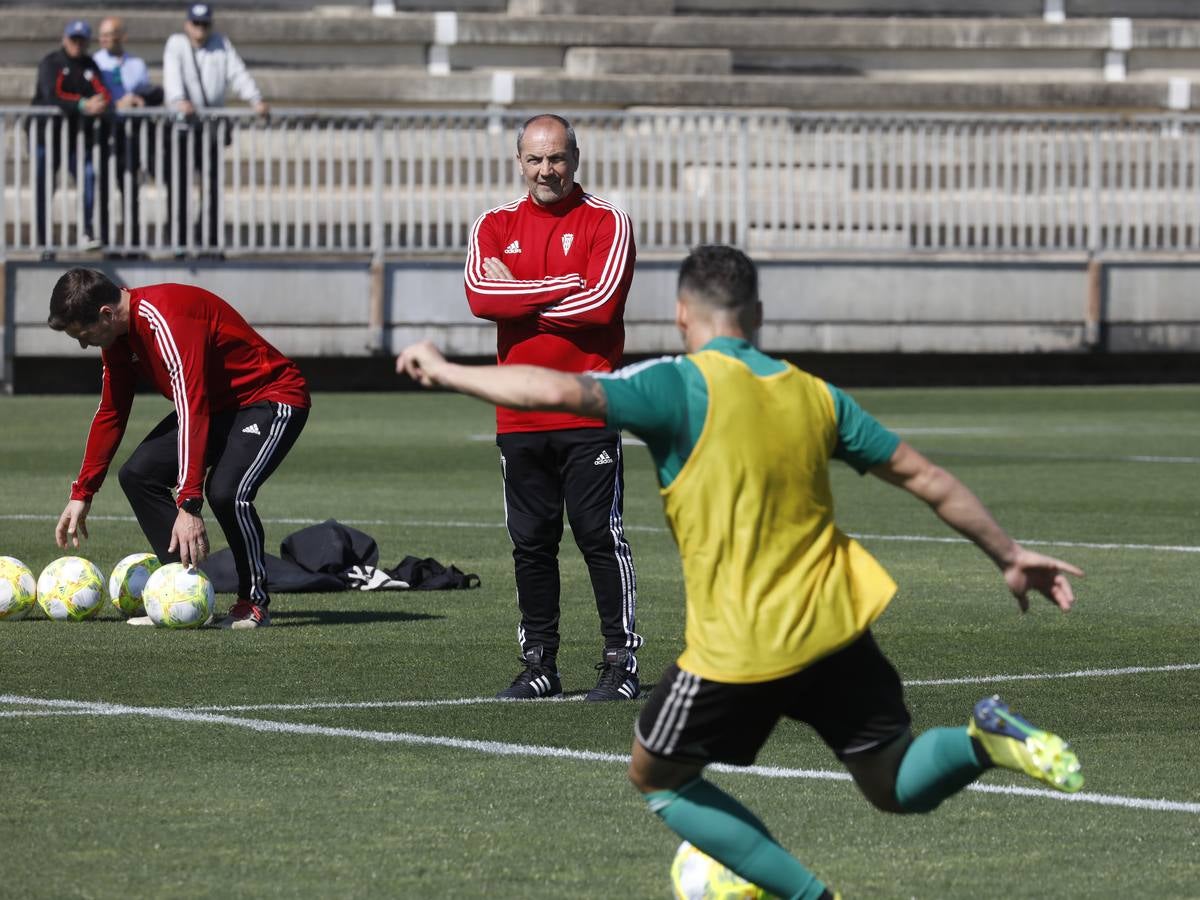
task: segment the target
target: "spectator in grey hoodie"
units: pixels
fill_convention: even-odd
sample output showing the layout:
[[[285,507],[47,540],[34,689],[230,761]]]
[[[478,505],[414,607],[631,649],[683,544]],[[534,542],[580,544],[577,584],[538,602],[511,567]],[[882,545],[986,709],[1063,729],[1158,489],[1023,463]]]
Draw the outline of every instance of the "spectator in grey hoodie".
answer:
[[[171,34],[164,48],[163,67],[164,104],[187,121],[202,111],[224,107],[227,89],[231,88],[261,116],[268,115],[269,107],[232,43],[226,36],[213,31],[213,6],[202,2],[189,5],[183,33]],[[207,159],[207,200],[200,221],[207,222],[206,234],[197,233],[196,244],[213,249],[218,246],[219,225],[218,206],[221,178],[221,158],[218,131],[214,122],[196,121],[188,128],[180,128],[173,145],[177,155],[173,176],[171,209],[175,219],[175,239],[180,248],[187,243],[189,169],[202,174]],[[188,166],[189,146],[192,165]]]

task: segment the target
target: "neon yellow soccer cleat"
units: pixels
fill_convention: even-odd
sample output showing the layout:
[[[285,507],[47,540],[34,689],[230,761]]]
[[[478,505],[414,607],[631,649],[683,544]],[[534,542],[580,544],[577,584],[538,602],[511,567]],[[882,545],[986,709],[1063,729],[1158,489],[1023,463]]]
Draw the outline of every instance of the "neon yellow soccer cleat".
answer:
[[[1062,738],[1052,733],[1038,729],[1012,711],[996,696],[977,702],[967,733],[983,747],[991,761],[996,765],[1024,773],[1064,792],[1073,793],[1081,789],[1084,781],[1076,755]]]

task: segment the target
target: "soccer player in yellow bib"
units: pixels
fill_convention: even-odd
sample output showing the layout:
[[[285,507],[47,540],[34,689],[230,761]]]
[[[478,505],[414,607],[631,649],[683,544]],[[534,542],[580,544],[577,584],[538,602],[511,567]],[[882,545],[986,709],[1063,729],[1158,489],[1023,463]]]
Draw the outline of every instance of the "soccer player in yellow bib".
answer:
[[[899,439],[832,385],[755,349],[750,342],[762,322],[756,269],[747,256],[731,247],[709,246],[692,251],[680,269],[676,315],[688,355],[637,364],[607,375],[577,375],[526,366],[480,367],[450,364],[428,341],[405,349],[396,367],[427,386],[442,386],[510,407],[567,410],[604,419],[612,428],[627,428],[647,443],[657,467],[664,509],[682,556],[686,593],[686,649],[659,681],[637,722],[629,777],[664,823],[703,852],[778,897],[815,900],[834,896],[828,887],[782,847],[753,813],[702,776],[708,763],[750,765],[781,716],[809,723],[837,755],[867,799],[882,811],[925,813],[996,765],[1020,771],[1063,791],[1078,791],[1083,782],[1077,759],[1060,737],[1030,725],[996,697],[978,702],[966,726],[934,728],[913,737],[899,677],[868,630],[895,594],[895,584],[877,560],[835,525],[827,465],[836,458],[910,492],[994,561],[1023,612],[1034,590],[1065,612],[1075,600],[1066,574],[1084,574],[1071,564],[1027,550],[1013,540],[962,482]]]

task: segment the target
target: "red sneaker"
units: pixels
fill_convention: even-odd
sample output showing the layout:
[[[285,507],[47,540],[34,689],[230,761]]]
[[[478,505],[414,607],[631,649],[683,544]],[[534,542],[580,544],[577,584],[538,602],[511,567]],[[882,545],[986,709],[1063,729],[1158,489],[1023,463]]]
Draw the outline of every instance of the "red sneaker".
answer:
[[[218,623],[218,628],[229,629],[249,629],[270,626],[270,617],[267,608],[255,604],[250,601],[239,599],[230,610],[226,617]]]

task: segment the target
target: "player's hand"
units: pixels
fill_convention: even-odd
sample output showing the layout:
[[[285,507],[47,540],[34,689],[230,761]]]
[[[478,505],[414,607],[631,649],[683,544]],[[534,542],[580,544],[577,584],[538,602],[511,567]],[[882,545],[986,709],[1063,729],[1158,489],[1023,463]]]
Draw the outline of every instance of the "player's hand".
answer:
[[[168,552],[179,552],[181,563],[187,567],[193,567],[208,557],[209,545],[205,524],[203,518],[180,509],[173,527]]]
[[[483,269],[485,277],[492,280],[502,280],[509,281],[516,280],[510,269],[498,258],[490,257],[483,260]]]
[[[1075,600],[1072,587],[1066,575],[1084,576],[1084,572],[1070,563],[1027,550],[1018,545],[1012,558],[1003,569],[1004,578],[1010,590],[1017,599],[1022,612],[1028,611],[1029,603],[1027,594],[1031,589],[1040,593],[1064,612],[1071,610]]]
[[[90,509],[91,501],[77,500],[70,500],[59,519],[55,531],[56,544],[61,548],[67,549],[70,541],[72,546],[76,548],[80,546],[79,537],[88,538],[88,531],[86,525],[86,518]]]
[[[425,387],[437,386],[437,370],[446,363],[444,356],[432,342],[427,340],[406,347],[397,358],[396,367],[397,374],[405,374]]]
[[[265,118],[269,116],[270,108],[267,102],[260,100],[253,107],[256,114],[260,117]]]
[[[195,107],[189,100],[183,99],[176,102],[176,112],[185,116],[192,116],[195,112]]]
[[[104,111],[107,105],[107,97],[103,94],[96,94],[84,100],[83,113],[88,116],[93,116],[98,115]]]
[[[144,98],[137,94],[133,93],[127,93],[120,98],[116,103],[117,109],[124,109],[144,107],[145,103]]]

